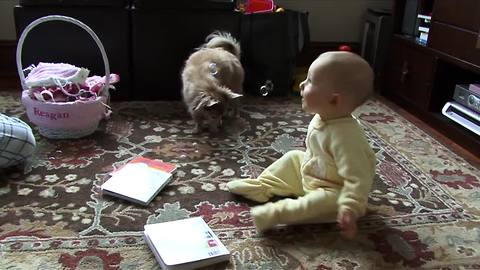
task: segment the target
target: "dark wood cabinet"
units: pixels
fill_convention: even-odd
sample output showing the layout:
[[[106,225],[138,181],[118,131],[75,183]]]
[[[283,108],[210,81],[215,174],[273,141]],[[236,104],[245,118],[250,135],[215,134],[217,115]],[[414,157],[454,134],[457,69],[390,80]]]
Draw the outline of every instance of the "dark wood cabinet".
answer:
[[[437,22],[448,24],[454,27],[472,31],[478,33],[480,25],[480,1],[476,0],[438,0],[434,2],[432,14],[434,20]]]
[[[464,29],[451,25],[435,21],[433,21],[429,36],[428,45],[429,47],[440,51],[451,56],[478,66],[480,62],[480,47],[477,47],[477,42],[479,33]],[[480,14],[478,16],[480,19]]]
[[[405,0],[395,0],[393,9],[394,23],[394,33],[391,40],[381,80],[381,93],[389,99],[395,102],[411,112],[442,133],[477,156],[480,156],[480,136],[442,115],[441,111],[446,102],[453,100],[455,84],[466,84],[480,81],[480,0],[418,0],[416,14],[431,15],[431,21],[429,28],[428,39],[426,43],[421,43],[416,36],[411,36],[401,33],[403,21],[412,18],[404,18],[404,14],[411,14],[404,9],[409,8]]]
[[[409,40],[400,38],[396,38],[391,45],[391,51],[393,52],[388,59],[385,68],[385,78],[384,89],[388,89],[391,96],[397,99],[402,99],[405,103],[410,103],[417,108],[423,110],[428,109],[431,89],[432,85],[432,77],[435,59],[433,55],[429,53],[423,48],[414,44]]]
[[[480,1],[476,0],[438,0],[434,2],[433,9],[432,24],[429,36],[428,47],[444,53],[453,58],[457,58],[471,65],[474,70],[480,68]]]

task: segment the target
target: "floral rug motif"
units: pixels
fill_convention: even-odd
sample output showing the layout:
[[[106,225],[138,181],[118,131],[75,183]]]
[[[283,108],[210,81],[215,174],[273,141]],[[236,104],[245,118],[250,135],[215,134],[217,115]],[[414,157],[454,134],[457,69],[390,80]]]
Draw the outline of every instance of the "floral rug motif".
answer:
[[[398,269],[411,268],[434,269],[480,269],[480,171],[379,101],[370,100],[355,112],[377,156],[377,174],[369,201],[368,215],[359,221],[360,233],[353,241],[342,239],[335,224],[326,224],[279,227],[263,235],[257,235],[248,211],[254,203],[230,194],[224,185],[231,179],[256,176],[267,166],[286,152],[293,149],[303,149],[307,126],[312,116],[301,111],[299,97],[283,98],[248,98],[242,104],[239,118],[228,120],[219,134],[192,134],[193,125],[181,102],[125,102],[112,104],[113,112],[111,119],[102,123],[93,135],[77,140],[49,140],[36,133],[38,148],[29,171],[25,174],[13,171],[7,172],[0,182],[0,264],[2,269],[161,269],[141,236],[144,224],[162,222],[201,215],[232,253],[230,262],[213,266],[207,269]],[[175,163],[180,165],[173,180],[146,208],[101,194],[98,187],[108,178],[108,173],[138,155]],[[0,93],[0,112],[19,117],[28,121],[18,97],[8,93]]]

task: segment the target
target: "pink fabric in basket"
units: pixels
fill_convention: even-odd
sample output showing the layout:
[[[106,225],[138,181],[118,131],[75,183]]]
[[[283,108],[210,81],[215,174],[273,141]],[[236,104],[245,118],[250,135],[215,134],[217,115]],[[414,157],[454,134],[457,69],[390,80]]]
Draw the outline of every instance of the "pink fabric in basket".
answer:
[[[70,64],[62,63],[45,63],[41,62],[33,68],[25,79],[25,82],[28,87],[46,87],[56,85],[58,79],[62,83],[66,82],[75,83],[84,83],[87,78],[89,74],[89,70],[84,68],[80,68]]]
[[[31,99],[28,91],[22,91],[22,102],[26,109],[29,120],[33,123],[38,126],[54,129],[75,130],[82,130],[93,126],[94,125],[98,125],[99,121],[106,117],[106,109],[107,97],[102,96],[93,101],[80,101],[60,103],[44,102]]]

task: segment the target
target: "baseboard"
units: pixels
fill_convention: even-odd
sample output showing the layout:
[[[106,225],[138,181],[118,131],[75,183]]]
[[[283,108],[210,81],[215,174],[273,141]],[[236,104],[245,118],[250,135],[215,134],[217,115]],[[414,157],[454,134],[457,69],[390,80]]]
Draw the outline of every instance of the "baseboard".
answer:
[[[0,40],[0,76],[5,77],[17,76],[16,75],[16,61],[15,57],[16,51],[16,41],[8,40]]]

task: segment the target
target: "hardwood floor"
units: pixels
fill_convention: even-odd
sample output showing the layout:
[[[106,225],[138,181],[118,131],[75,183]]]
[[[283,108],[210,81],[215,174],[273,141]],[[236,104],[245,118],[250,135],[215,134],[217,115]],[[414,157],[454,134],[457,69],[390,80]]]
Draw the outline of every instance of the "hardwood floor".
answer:
[[[410,121],[430,135],[457,154],[462,157],[470,163],[477,168],[480,168],[480,158],[476,156],[437,131],[429,126],[419,119],[400,107],[394,103],[381,96],[377,95],[376,94],[376,98],[385,103],[395,111]],[[12,75],[8,75],[0,73],[0,90],[2,91],[6,90],[11,91],[20,91],[20,84],[17,76]]]

